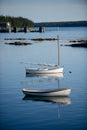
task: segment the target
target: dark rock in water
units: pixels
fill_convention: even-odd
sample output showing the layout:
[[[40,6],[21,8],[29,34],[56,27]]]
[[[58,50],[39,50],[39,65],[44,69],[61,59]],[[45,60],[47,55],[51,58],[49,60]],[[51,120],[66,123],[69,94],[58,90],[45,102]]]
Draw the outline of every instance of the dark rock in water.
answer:
[[[72,71],[69,71],[69,73],[72,73]]]
[[[71,44],[71,47],[87,47],[87,43],[78,43],[76,44]]]
[[[31,45],[33,43],[21,42],[14,42],[12,43],[7,43],[5,44],[14,45]]]
[[[87,40],[85,39],[80,39],[78,40],[71,40],[68,42],[80,43],[87,43]]]
[[[6,38],[3,40],[26,40],[26,38]]]
[[[30,40],[37,41],[45,41],[45,40],[49,41],[58,40],[55,38],[35,38],[37,39],[32,39]]]
[[[64,46],[78,47],[87,47],[87,40],[85,39],[80,39],[78,40],[72,40],[68,41],[74,43],[75,44],[69,44],[68,46],[68,44]]]
[[[66,44],[65,46],[78,47],[85,47],[86,49],[87,45],[87,42],[83,43],[79,43],[71,44]]]

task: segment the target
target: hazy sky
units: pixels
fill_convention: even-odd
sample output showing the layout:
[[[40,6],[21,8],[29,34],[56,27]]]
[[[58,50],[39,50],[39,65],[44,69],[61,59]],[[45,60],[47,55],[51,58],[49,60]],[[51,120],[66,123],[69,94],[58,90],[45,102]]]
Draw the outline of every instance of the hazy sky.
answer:
[[[70,21],[74,20],[72,21],[83,20],[87,20],[87,0],[0,0],[0,15],[5,15],[16,16],[20,16],[31,19],[32,20],[35,22],[47,22],[54,21],[52,22],[57,21],[55,22],[62,21]]]

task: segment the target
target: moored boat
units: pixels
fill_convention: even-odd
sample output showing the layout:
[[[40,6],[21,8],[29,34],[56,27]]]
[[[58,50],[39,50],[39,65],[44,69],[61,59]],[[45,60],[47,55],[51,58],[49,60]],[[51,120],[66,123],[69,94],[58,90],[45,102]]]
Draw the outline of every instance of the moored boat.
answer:
[[[62,73],[63,72],[63,68],[54,68],[50,69],[44,68],[40,69],[42,68],[38,69],[40,68],[27,68],[26,70],[26,74],[51,74]]]
[[[63,67],[60,67],[60,48],[59,39],[59,35],[58,38],[58,65],[54,68],[49,69],[51,68],[47,69],[49,68],[26,68],[26,74],[50,74],[63,73]],[[48,66],[49,66],[49,65],[48,64]]]
[[[69,88],[61,88],[50,90],[32,90],[24,88],[23,87],[22,91],[25,95],[30,96],[28,95],[35,96],[44,96],[49,97],[50,96],[54,97],[59,96],[69,96],[71,92],[71,89]]]

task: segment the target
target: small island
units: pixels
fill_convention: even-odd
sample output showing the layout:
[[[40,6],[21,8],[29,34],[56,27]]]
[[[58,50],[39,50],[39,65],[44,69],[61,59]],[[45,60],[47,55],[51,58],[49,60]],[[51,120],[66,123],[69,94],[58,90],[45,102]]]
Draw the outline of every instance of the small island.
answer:
[[[78,47],[87,47],[87,40],[83,39],[79,39],[81,40],[70,40],[69,42],[73,44],[65,44],[65,46]]]
[[[23,42],[17,41],[15,42],[6,43],[4,44],[15,45],[31,45],[32,43]]]

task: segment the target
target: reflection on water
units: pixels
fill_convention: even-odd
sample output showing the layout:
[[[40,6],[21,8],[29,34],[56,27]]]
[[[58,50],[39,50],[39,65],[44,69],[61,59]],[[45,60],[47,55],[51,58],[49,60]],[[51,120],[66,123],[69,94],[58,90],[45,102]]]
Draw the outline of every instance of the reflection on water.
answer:
[[[69,97],[44,97],[30,96],[26,96],[22,99],[25,100],[37,101],[48,102],[60,104],[71,104],[71,101]]]
[[[56,80],[60,81],[59,80],[63,78],[63,73],[58,73],[60,74],[34,74],[36,75],[32,74],[26,74],[26,78],[32,81],[34,82],[32,83],[36,82],[34,83],[42,83],[51,82]]]
[[[20,83],[23,85],[23,84],[28,85],[34,85],[35,83],[35,85],[39,83],[55,82],[53,81],[57,80],[58,80],[58,81],[64,77],[63,73],[60,73],[56,74],[26,74],[26,79]]]
[[[50,103],[58,105],[57,106],[57,115],[59,120],[61,116],[60,113],[61,108],[59,107],[62,105],[70,105],[71,103],[71,99],[68,97],[42,97],[38,96],[40,97],[34,96],[24,96],[23,99],[23,101],[27,101],[38,102],[42,102],[47,104]]]

